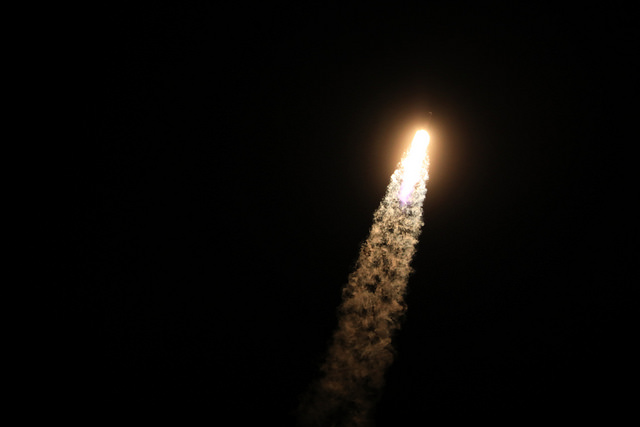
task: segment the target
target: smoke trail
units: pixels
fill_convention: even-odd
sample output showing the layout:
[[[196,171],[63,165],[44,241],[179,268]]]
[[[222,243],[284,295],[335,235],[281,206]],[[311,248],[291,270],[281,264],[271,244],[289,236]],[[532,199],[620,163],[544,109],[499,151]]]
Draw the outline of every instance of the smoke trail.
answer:
[[[393,360],[392,335],[399,329],[401,317],[407,308],[403,299],[408,278],[412,270],[410,264],[422,225],[422,207],[426,192],[429,160],[423,151],[414,170],[420,171],[414,179],[413,190],[409,193],[405,191],[412,153],[408,152],[392,176],[385,196],[375,214],[369,236],[363,244],[355,267],[343,291],[343,299],[338,311],[339,322],[331,343],[326,360],[321,369],[323,376],[311,388],[303,400],[299,410],[301,424],[307,426],[369,426],[371,412],[380,395],[384,380],[384,373]]]

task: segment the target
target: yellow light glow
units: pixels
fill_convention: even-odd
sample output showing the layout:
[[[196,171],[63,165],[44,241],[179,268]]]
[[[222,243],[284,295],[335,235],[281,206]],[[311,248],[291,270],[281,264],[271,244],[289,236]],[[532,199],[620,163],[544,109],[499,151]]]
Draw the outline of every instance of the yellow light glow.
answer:
[[[406,204],[410,197],[415,185],[420,179],[422,164],[425,157],[430,138],[429,134],[424,130],[418,130],[413,140],[409,151],[402,161],[402,165],[404,170],[400,192],[399,196],[401,203]]]

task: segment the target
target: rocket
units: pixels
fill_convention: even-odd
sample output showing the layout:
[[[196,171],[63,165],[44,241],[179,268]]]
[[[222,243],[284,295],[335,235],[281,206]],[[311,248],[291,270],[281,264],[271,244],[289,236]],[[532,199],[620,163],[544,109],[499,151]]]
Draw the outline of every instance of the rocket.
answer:
[[[411,145],[410,149],[402,160],[403,173],[401,186],[398,195],[401,207],[406,207],[410,202],[411,196],[415,186],[421,179],[425,179],[422,175],[426,173],[423,169],[423,164],[424,160],[427,155],[427,149],[430,138],[426,130],[422,129],[417,131]],[[426,124],[429,124],[431,117],[431,112]]]

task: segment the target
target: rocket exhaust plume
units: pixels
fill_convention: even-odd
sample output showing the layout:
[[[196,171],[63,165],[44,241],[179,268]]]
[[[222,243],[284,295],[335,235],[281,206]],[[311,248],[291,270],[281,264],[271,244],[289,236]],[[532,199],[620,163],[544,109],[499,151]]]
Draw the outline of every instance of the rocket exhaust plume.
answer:
[[[429,162],[427,154],[429,134],[421,129],[416,134],[410,148],[393,174],[384,198],[375,213],[369,236],[362,245],[355,268],[342,292],[343,299],[338,311],[339,321],[324,363],[321,368],[322,376],[303,398],[299,409],[300,425],[321,427],[338,426],[366,426],[371,424],[370,416],[374,405],[379,398],[384,381],[384,373],[393,361],[392,335],[400,326],[400,320],[406,309],[403,299],[408,278],[412,271],[410,264],[422,225],[422,207],[425,196]]]

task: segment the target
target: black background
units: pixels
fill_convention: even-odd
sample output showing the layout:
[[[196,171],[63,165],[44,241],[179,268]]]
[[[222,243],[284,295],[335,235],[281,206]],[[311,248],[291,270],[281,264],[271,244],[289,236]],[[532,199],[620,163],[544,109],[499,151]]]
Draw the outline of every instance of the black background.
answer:
[[[69,340],[61,350],[68,362],[64,380],[71,390],[67,400],[94,419],[133,413],[159,421],[170,412],[202,416],[229,426],[264,421],[289,426],[299,397],[316,375],[335,324],[340,294],[394,167],[431,110],[431,178],[425,204],[425,223],[409,284],[407,317],[395,341],[398,352],[376,413],[377,425],[420,425],[437,420],[505,418],[517,422],[535,417],[608,418],[624,413],[630,402],[629,310],[625,306],[632,238],[623,223],[637,194],[623,189],[631,181],[619,160],[629,141],[622,129],[625,93],[633,49],[628,51],[631,24],[622,11],[538,5],[498,8],[481,3],[469,7],[426,3],[419,7],[388,6],[328,7],[269,5],[220,9],[211,5],[90,10],[86,17],[87,94],[90,119],[86,161],[77,175],[80,198],[77,285],[71,297]]]

